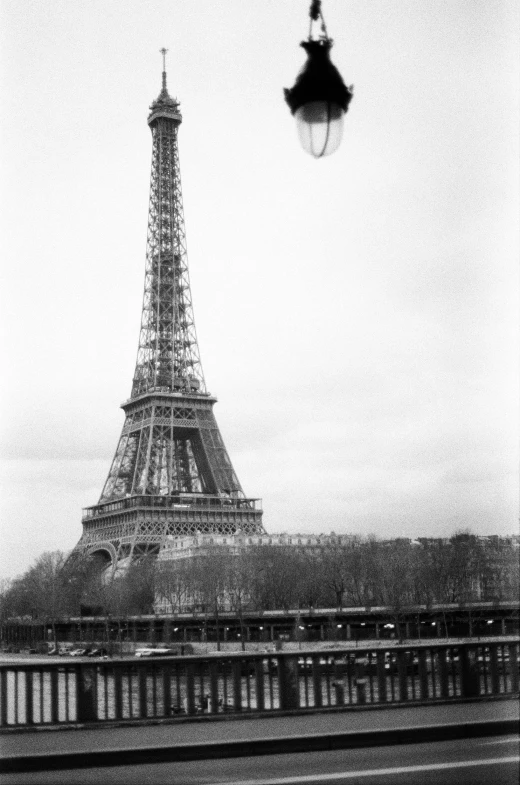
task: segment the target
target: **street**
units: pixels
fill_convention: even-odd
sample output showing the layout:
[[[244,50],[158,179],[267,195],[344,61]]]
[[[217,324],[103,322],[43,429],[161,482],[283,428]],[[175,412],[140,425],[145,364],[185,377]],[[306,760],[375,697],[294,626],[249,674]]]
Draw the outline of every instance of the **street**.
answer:
[[[413,783],[447,785],[454,782],[458,785],[517,784],[519,773],[519,748],[517,736],[501,736],[434,743],[284,755],[273,755],[250,758],[229,758],[178,763],[148,764],[131,767],[120,766],[115,767],[13,774],[0,777],[0,783],[17,785],[48,784],[86,785],[95,784],[161,785],[165,783],[177,785],[208,785],[220,783],[232,783],[236,785],[318,785],[322,783],[347,783],[351,785],[375,783],[379,785],[408,785]]]

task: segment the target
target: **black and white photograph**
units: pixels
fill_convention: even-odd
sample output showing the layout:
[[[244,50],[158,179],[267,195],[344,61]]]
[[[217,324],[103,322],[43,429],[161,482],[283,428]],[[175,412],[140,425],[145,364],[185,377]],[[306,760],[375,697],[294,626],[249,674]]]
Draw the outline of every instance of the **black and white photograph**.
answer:
[[[347,785],[484,785],[519,781],[520,596],[519,413],[520,383],[520,6],[510,0],[0,0],[1,169],[0,594],[0,782],[8,784]]]

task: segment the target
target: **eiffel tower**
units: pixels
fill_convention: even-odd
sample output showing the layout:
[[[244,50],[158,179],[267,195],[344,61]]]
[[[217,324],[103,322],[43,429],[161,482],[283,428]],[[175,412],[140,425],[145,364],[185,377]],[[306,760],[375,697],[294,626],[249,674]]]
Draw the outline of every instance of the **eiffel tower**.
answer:
[[[122,405],[126,418],[112,464],[98,503],[83,510],[83,534],[75,550],[101,554],[113,564],[159,551],[167,536],[192,535],[196,533],[263,533],[261,504],[259,499],[246,498],[228,456],[213,411],[215,400],[206,389],[196,336],[188,269],[177,137],[182,118],[178,101],[170,97],[167,88],[165,57],[167,50],[163,49],[162,90],[151,106],[148,121],[152,134],[152,160],[144,296],[137,359],[130,398]]]

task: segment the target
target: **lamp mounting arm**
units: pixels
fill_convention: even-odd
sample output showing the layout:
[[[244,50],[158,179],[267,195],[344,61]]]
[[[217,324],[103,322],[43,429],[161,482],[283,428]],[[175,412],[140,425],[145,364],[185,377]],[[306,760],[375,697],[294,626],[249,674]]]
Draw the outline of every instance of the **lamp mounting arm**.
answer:
[[[319,35],[319,40],[329,42],[332,47],[333,41],[329,36],[327,31],[324,17],[321,8],[321,0],[312,0],[309,11],[310,22],[309,25],[309,34],[308,39],[309,41],[313,40],[312,33],[313,23],[321,19],[321,32]]]

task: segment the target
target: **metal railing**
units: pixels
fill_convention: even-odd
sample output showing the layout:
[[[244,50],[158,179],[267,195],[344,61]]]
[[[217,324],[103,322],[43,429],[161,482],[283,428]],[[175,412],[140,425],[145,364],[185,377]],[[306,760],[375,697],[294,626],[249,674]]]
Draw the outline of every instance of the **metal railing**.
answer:
[[[13,728],[102,722],[143,721],[202,715],[272,713],[291,711],[314,711],[329,708],[353,708],[363,705],[407,704],[511,696],[519,691],[520,644],[516,642],[499,642],[431,645],[425,644],[327,651],[298,651],[257,654],[244,654],[93,661],[63,660],[57,662],[0,664],[0,728]]]
[[[150,495],[130,496],[126,498],[105,502],[101,504],[83,508],[82,517],[86,520],[109,514],[117,511],[138,508],[171,509],[188,507],[196,509],[217,508],[225,510],[261,510],[261,499],[221,496],[214,496],[202,494],[179,494],[172,496],[154,496]]]

